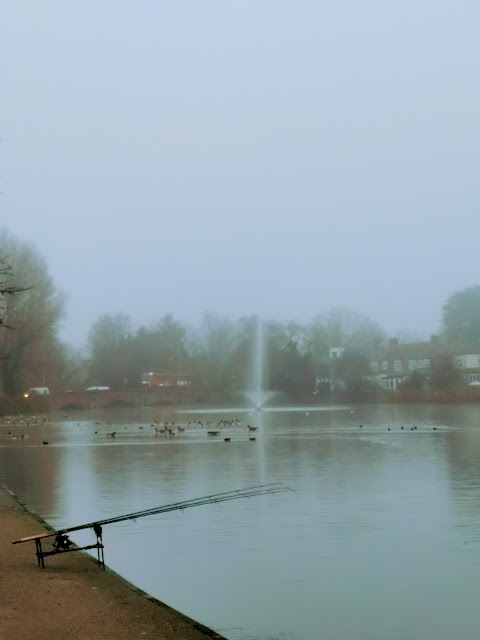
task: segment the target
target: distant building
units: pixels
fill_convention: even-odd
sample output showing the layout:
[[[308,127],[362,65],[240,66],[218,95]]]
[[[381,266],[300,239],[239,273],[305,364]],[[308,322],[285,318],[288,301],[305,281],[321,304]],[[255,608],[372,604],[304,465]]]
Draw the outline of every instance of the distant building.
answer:
[[[449,347],[435,339],[429,342],[400,344],[397,339],[391,339],[389,345],[382,350],[373,358],[369,362],[370,371],[375,382],[384,389],[396,391],[415,371],[423,377],[425,386],[428,386],[432,368],[437,361],[448,356]]]
[[[333,347],[329,349],[329,356],[330,360],[331,360],[342,357],[345,350],[345,347]]]
[[[456,353],[453,357],[453,362],[455,369],[459,370],[462,374],[463,379],[466,384],[480,382],[480,354],[476,353]]]
[[[168,388],[172,389],[174,388],[187,391],[191,389],[192,383],[192,378],[191,374],[171,373],[162,373],[148,372],[143,374],[141,379],[142,385],[148,387],[149,389]]]
[[[344,381],[339,378],[336,372],[336,365],[338,360],[342,358],[346,348],[338,346],[329,348],[328,356],[326,356],[320,359],[321,370],[322,370],[321,374],[316,376],[316,390],[316,394],[322,391],[343,391],[346,387]]]
[[[368,359],[368,364],[370,372],[367,382],[388,391],[396,391],[409,382],[420,386],[410,388],[422,388],[428,391],[431,387],[432,372],[440,371],[446,364],[461,373],[461,379],[465,385],[480,386],[480,353],[472,353],[462,349],[459,345],[442,341],[434,335],[429,342],[401,343],[395,338]],[[346,390],[345,380],[339,374],[339,365],[347,350],[343,347],[333,347],[329,349],[328,356],[323,358],[319,361],[320,365],[316,380],[317,394],[323,388],[332,391]]]

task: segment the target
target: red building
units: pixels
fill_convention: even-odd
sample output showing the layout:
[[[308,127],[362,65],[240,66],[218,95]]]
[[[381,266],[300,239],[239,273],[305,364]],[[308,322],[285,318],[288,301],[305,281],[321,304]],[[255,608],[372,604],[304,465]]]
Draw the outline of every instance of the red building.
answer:
[[[150,372],[142,374],[142,384],[150,389],[163,388],[175,388],[187,391],[191,389],[192,382],[192,378],[191,374],[171,373],[161,373]]]

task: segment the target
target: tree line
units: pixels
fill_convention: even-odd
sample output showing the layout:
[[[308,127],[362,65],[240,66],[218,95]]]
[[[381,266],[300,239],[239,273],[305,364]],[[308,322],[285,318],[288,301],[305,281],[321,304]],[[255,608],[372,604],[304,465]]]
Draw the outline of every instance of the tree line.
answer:
[[[149,371],[177,373],[188,373],[192,375],[194,392],[199,400],[220,401],[240,391],[251,389],[256,377],[254,370],[256,360],[258,319],[255,315],[234,320],[211,313],[205,313],[198,329],[190,328],[168,314],[150,327],[133,328],[130,318],[122,313],[106,314],[99,317],[90,330],[88,341],[89,358],[87,364],[89,378],[92,383],[118,388],[125,386],[139,386],[142,374]],[[380,343],[384,336],[379,326],[369,319],[349,311],[334,310],[317,317],[309,326],[296,323],[265,322],[263,332],[264,388],[284,392],[291,401],[311,396],[317,387],[316,380],[325,374],[330,346],[345,343],[354,354],[363,354],[361,364],[367,374],[368,362],[366,356],[369,349]],[[352,368],[359,365],[347,357],[342,362]]]
[[[75,350],[60,341],[58,331],[66,309],[66,298],[55,286],[46,261],[32,244],[20,241],[4,230],[0,232],[0,391],[7,395],[19,394],[31,386],[47,386],[58,391],[83,389],[92,385],[108,386],[114,389],[140,386],[143,373],[150,371],[191,374],[195,398],[200,401],[222,401],[241,391],[251,388],[255,376],[253,370],[257,345],[258,318],[252,315],[235,320],[212,313],[205,313],[199,326],[191,327],[167,313],[149,326],[134,327],[130,317],[123,312],[102,314],[91,326],[85,351]],[[336,308],[319,314],[309,323],[266,321],[263,328],[265,373],[263,383],[264,388],[283,392],[290,401],[304,400],[328,391],[327,382],[333,372],[349,391],[367,390],[370,383],[369,356],[387,342],[387,336],[379,324],[367,316],[345,309]],[[443,307],[443,331],[440,339],[457,342],[467,349],[480,351],[480,285],[453,293]],[[329,350],[334,347],[344,347],[343,355],[332,364]]]

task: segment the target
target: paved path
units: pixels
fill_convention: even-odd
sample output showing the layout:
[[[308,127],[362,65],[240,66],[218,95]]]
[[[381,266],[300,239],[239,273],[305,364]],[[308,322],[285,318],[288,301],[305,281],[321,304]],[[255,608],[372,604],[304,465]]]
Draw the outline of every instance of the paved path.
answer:
[[[82,552],[45,559],[46,569],[42,570],[37,565],[34,541],[12,546],[11,541],[46,530],[33,515],[24,510],[6,490],[0,488],[0,640],[95,640],[106,639],[205,640],[213,638],[223,640],[221,636],[189,619],[167,606],[133,589],[111,572],[102,570]]]

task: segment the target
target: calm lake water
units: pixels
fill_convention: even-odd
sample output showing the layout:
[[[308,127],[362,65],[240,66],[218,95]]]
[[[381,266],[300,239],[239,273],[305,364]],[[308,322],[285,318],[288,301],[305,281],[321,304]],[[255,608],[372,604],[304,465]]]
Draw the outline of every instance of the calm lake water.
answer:
[[[146,409],[141,412],[123,409],[93,414],[81,412],[42,426],[0,427],[0,480],[55,527],[64,527],[219,492],[278,480],[294,488],[294,492],[211,505],[105,526],[106,563],[140,588],[233,640],[316,640],[320,638],[340,640],[478,639],[480,623],[480,406],[364,406],[318,410],[306,408],[294,411],[189,413]],[[223,418],[242,420],[242,425],[223,427],[219,436],[208,436],[206,426],[187,426],[192,420],[217,421]],[[186,429],[170,438],[155,434],[152,422],[173,419]],[[79,544],[93,542],[92,532],[71,536]],[[255,441],[250,441],[247,423],[258,427]],[[46,558],[47,568],[69,559]],[[26,437],[13,440],[6,430]],[[115,429],[115,439],[105,435]]]

